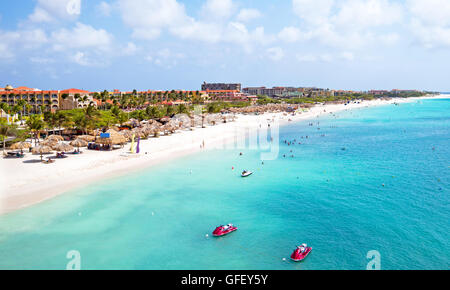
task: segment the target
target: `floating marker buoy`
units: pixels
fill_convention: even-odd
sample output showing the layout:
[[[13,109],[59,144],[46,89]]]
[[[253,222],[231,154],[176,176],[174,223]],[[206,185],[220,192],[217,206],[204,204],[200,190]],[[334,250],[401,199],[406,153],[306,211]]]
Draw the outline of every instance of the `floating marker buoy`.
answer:
[[[208,238],[209,236],[209,234],[206,234],[205,237]]]
[[[286,261],[286,258],[282,258],[283,261]]]

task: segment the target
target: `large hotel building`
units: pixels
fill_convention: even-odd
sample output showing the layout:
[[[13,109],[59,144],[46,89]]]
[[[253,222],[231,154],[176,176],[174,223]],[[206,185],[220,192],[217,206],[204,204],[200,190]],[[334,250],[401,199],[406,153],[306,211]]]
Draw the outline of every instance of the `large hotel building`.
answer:
[[[30,113],[37,113],[42,111],[42,107],[46,111],[55,111],[61,109],[70,109],[87,107],[92,101],[96,105],[92,97],[91,92],[82,90],[72,89],[60,91],[58,90],[42,90],[25,87],[20,87],[14,88],[8,85],[4,88],[0,88],[0,103],[6,103],[11,107],[18,104],[20,100],[26,101],[28,105],[31,105],[31,109]]]
[[[201,90],[204,91],[236,91],[241,92],[242,88],[242,85],[238,83],[233,84],[221,83],[208,83],[204,82],[202,85]]]

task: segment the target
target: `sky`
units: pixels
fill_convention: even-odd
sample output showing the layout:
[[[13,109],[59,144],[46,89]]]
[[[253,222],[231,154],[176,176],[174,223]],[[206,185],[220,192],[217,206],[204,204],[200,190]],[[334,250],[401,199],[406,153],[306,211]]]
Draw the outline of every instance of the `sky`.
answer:
[[[43,89],[60,89],[75,88],[91,90],[118,89],[122,90],[175,89],[198,90],[203,82],[240,82],[244,87],[257,86],[287,86],[361,90],[380,89],[414,89],[438,91],[450,91],[450,0],[176,0],[22,0],[18,1],[0,1],[0,85],[26,86]]]

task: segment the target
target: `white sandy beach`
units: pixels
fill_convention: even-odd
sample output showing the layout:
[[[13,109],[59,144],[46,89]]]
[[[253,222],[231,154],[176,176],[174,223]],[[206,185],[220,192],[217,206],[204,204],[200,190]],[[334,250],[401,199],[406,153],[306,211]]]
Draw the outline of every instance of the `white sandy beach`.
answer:
[[[111,178],[152,166],[159,163],[164,163],[180,156],[219,147],[225,145],[232,146],[237,135],[246,130],[252,130],[260,127],[267,128],[269,119],[273,119],[281,125],[288,123],[288,118],[293,122],[315,118],[318,116],[346,110],[397,103],[412,102],[422,98],[412,98],[408,99],[400,99],[365,101],[359,104],[353,103],[346,106],[342,104],[336,105],[317,106],[306,112],[293,116],[280,113],[274,113],[257,116],[239,115],[235,122],[204,128],[197,128],[193,131],[181,131],[169,136],[164,136],[141,141],[141,153],[137,155],[132,155],[128,153],[130,145],[126,145],[124,149],[108,152],[102,152],[85,150],[83,155],[71,155],[66,159],[56,160],[55,164],[27,163],[33,160],[39,160],[40,157],[29,154],[23,159],[0,159],[0,214],[11,212],[46,200],[73,189],[107,178]],[[200,148],[204,140],[206,149]],[[423,98],[439,97],[441,96],[430,96]]]

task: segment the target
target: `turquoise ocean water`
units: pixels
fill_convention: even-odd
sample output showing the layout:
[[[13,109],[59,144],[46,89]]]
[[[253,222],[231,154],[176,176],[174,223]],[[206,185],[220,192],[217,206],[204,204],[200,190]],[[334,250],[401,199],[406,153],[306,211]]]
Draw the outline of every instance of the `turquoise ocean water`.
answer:
[[[308,126],[309,120],[280,128],[280,155],[278,159],[261,163],[259,150],[214,150],[186,157],[118,179],[104,181],[61,196],[33,207],[0,217],[0,269],[65,269],[68,262],[66,255],[71,250],[80,251],[82,269],[283,269],[288,270],[311,269],[365,269],[369,261],[366,256],[368,251],[375,250],[381,254],[381,269],[450,269],[450,99],[437,99],[344,112],[314,120],[315,126]],[[296,245],[305,242],[313,247],[312,254],[298,265],[286,260]],[[240,229],[228,237],[217,239],[206,237],[218,224],[235,223]],[[256,172],[251,178],[243,179],[238,175],[244,168]],[[289,146],[282,141],[295,139],[297,144]]]

